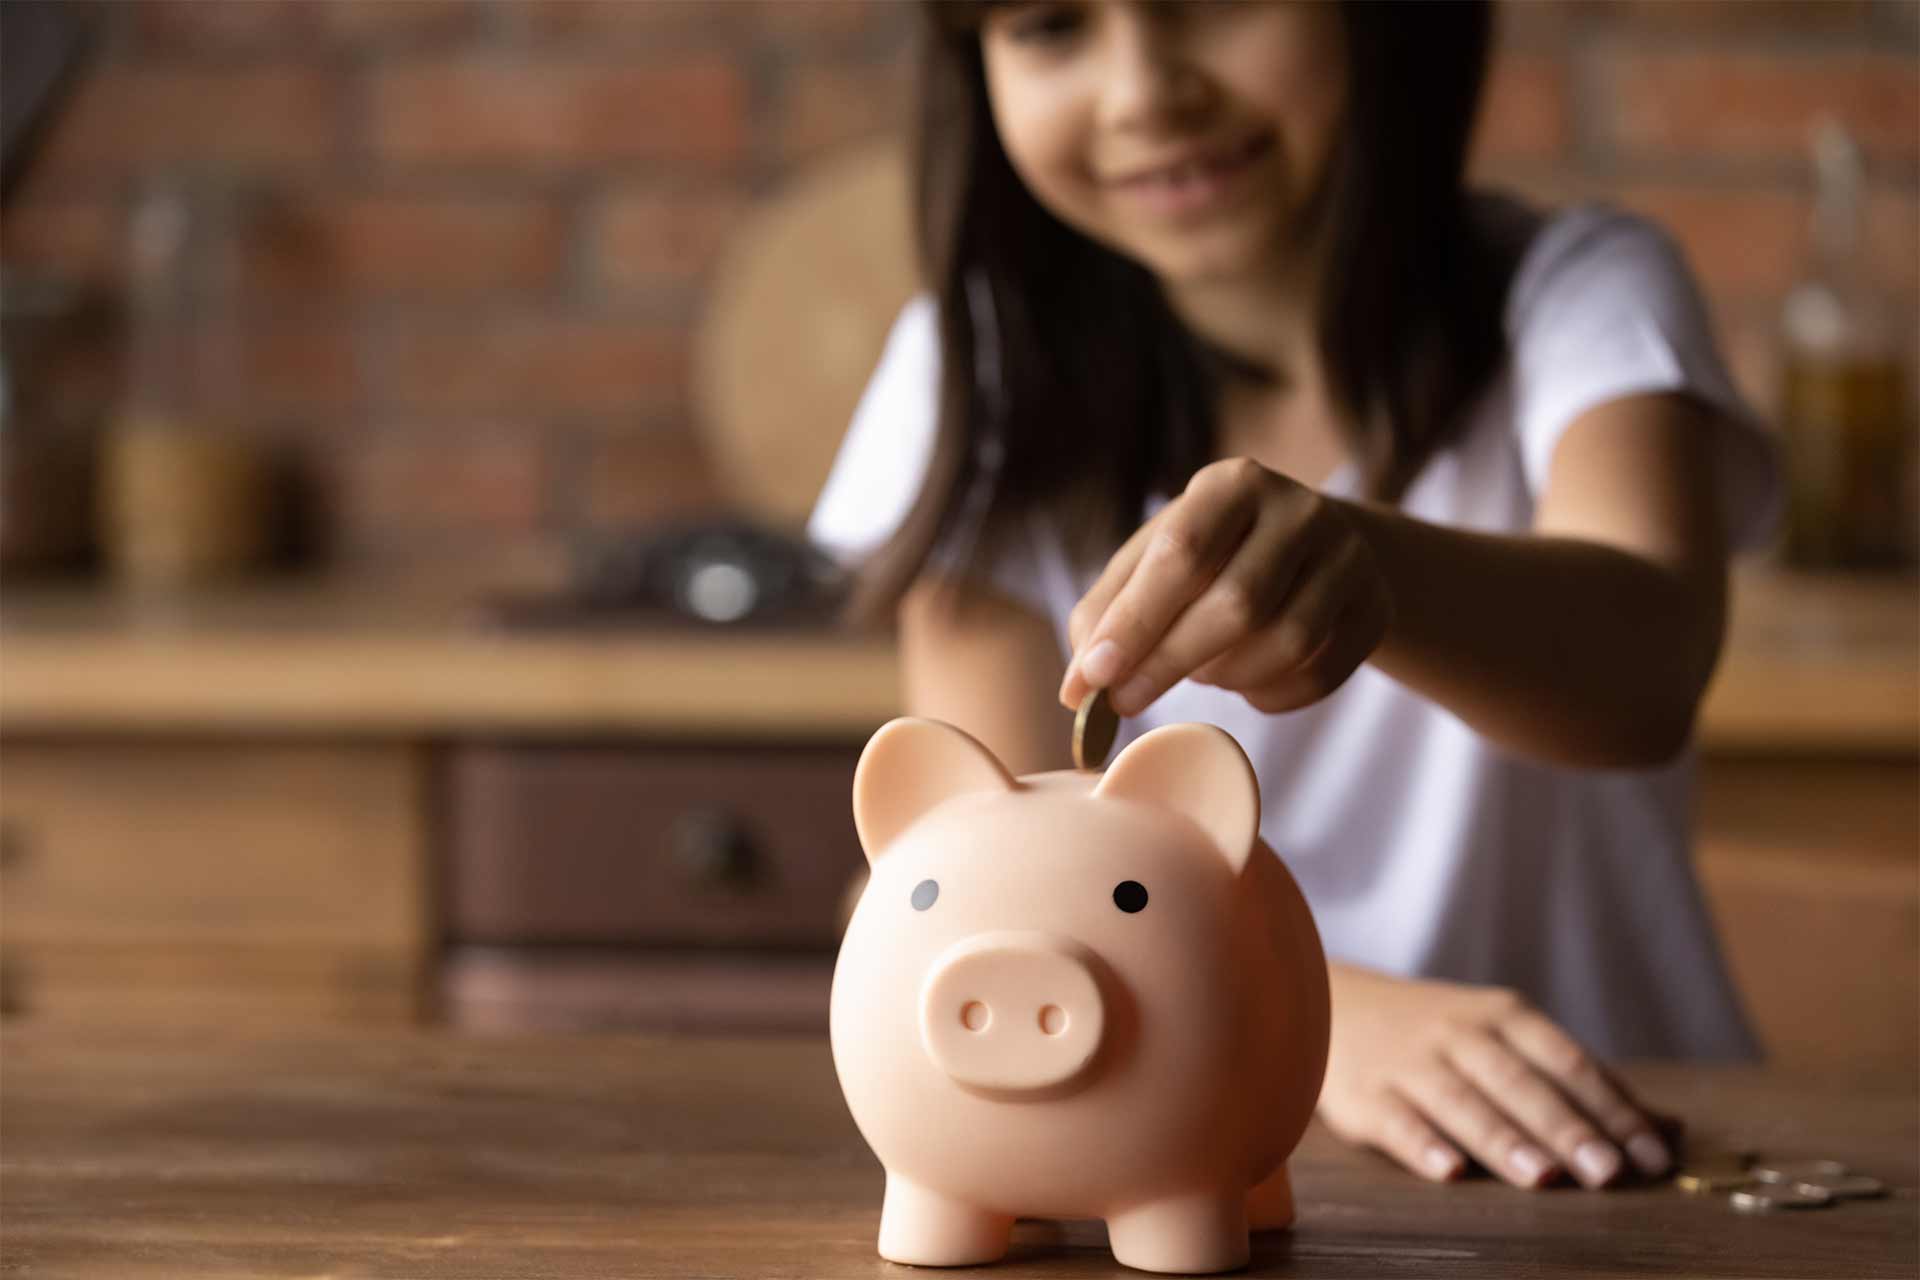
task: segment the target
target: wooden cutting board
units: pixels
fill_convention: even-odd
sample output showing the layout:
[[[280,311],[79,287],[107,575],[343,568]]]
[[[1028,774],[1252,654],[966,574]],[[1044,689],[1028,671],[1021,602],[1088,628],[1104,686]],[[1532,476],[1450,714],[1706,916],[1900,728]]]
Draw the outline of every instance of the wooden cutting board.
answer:
[[[729,499],[742,510],[777,527],[799,529],[823,485],[844,430],[871,374],[896,315],[919,287],[911,233],[909,166],[906,144],[890,137],[837,152],[801,172],[737,232],[720,263],[696,339],[693,385],[695,419]]]

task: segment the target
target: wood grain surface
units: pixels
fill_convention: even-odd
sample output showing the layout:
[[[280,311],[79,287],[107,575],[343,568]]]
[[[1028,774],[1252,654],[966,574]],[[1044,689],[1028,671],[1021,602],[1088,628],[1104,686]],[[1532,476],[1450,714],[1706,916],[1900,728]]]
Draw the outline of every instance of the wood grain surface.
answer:
[[[826,1044],[818,1039],[467,1038],[421,1033],[209,1039],[201,1034],[105,1033],[20,1023],[0,1037],[0,1219],[5,1222],[0,1274],[85,1279],[348,1277],[434,1278],[909,1276],[874,1254],[882,1178],[842,1103]],[[1629,1072],[1652,1101],[1687,1116],[1696,1138],[1786,1157],[1833,1156],[1897,1185],[1893,1198],[1801,1214],[1751,1217],[1657,1184],[1597,1193],[1565,1188],[1526,1193],[1484,1179],[1430,1186],[1313,1128],[1294,1161],[1301,1219],[1293,1231],[1256,1235],[1251,1274],[1297,1276],[1913,1276],[1916,1268],[1916,1097],[1912,1081],[1876,1086],[1741,1070],[1663,1066]],[[1134,1275],[1111,1260],[1099,1223],[1020,1223],[1008,1261],[986,1275]]]

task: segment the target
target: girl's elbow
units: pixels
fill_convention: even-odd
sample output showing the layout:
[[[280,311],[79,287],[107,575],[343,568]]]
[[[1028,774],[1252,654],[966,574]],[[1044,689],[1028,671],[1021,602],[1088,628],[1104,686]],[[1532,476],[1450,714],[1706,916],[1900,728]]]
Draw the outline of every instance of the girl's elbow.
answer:
[[[1689,705],[1680,713],[1670,715],[1649,725],[1637,744],[1636,760],[1630,767],[1653,769],[1670,765],[1685,753],[1692,741],[1695,727],[1695,706]]]
[[[1699,711],[1715,665],[1719,644],[1718,627],[1700,633],[1684,659],[1655,665],[1646,672],[1641,697],[1617,705],[1612,728],[1612,758],[1605,767],[1627,770],[1657,769],[1674,763],[1689,747],[1694,739]]]
[[[1697,704],[1690,701],[1681,706],[1640,711],[1624,722],[1614,724],[1590,741],[1588,758],[1578,762],[1588,768],[1627,771],[1659,769],[1672,764],[1687,750],[1693,738]]]

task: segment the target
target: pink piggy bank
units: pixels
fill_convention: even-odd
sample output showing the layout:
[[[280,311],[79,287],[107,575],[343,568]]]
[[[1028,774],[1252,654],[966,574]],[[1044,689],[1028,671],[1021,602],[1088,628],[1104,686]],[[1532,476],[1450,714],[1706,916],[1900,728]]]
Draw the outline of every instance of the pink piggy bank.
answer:
[[[1240,746],[1222,730],[1198,723],[1161,727],[1130,744],[1104,773],[1065,771],[1015,778],[977,740],[942,722],[904,718],[881,727],[864,750],[854,781],[855,823],[872,871],[840,948],[831,995],[831,1052],[853,1118],[887,1172],[877,1251],[895,1263],[972,1265],[1002,1258],[1016,1217],[1104,1219],[1117,1261],[1147,1271],[1199,1273],[1239,1268],[1249,1260],[1249,1229],[1289,1225],[1294,1207],[1285,1164],[1316,1104],[1329,1050],[1329,991],[1325,957],[1305,900],[1285,867],[1260,838],[1257,780]]]

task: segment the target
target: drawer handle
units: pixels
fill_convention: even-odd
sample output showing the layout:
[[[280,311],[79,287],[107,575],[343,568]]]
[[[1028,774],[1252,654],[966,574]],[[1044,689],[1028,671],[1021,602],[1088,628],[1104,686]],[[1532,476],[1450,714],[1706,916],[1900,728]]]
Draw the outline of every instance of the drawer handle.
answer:
[[[675,819],[669,831],[670,853],[688,883],[707,888],[746,888],[759,878],[760,860],[755,846],[743,823],[726,809],[703,808],[686,811]]]
[[[13,1017],[29,1012],[23,990],[21,957],[11,951],[0,952],[0,1017]]]
[[[0,819],[0,872],[15,869],[26,860],[30,847],[27,832],[18,820]]]

